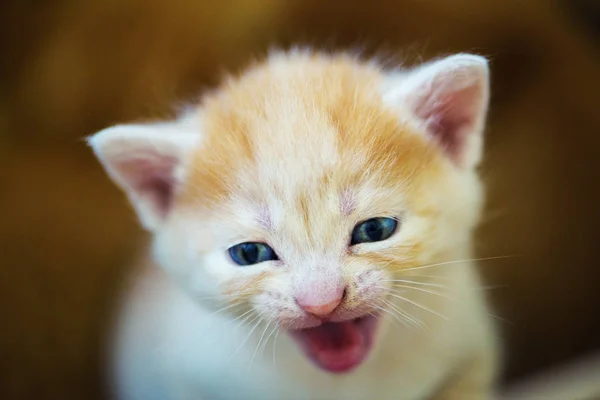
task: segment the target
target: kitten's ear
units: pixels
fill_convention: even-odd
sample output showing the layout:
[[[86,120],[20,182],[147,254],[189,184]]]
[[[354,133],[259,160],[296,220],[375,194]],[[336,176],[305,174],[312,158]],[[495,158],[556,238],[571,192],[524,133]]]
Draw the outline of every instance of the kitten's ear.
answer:
[[[117,125],[103,130],[88,138],[88,142],[110,177],[127,195],[137,213],[142,225],[148,230],[153,231],[159,227],[169,211],[173,195],[182,177],[182,165],[188,153],[200,137],[199,132],[195,130],[193,125],[188,120],[165,123]]]
[[[475,167],[480,161],[482,150],[483,132],[489,100],[489,72],[487,60],[481,56],[466,54],[458,54],[425,64],[407,73],[395,76],[389,76],[384,83],[384,100],[390,104],[404,106],[423,124],[425,129],[441,146],[454,163],[465,168]]]

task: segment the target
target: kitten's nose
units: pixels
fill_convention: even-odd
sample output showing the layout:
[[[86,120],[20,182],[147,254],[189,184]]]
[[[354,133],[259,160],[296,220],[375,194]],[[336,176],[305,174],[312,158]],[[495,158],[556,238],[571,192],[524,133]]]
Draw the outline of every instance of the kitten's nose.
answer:
[[[340,305],[344,298],[347,290],[343,288],[334,293],[326,300],[321,298],[320,301],[315,301],[308,296],[304,296],[296,297],[296,301],[300,308],[313,315],[320,318],[328,316],[330,314]]]

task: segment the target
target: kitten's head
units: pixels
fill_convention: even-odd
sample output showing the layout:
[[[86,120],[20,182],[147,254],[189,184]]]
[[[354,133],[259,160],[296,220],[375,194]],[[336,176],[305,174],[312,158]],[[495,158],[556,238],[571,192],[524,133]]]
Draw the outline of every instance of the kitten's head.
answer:
[[[206,97],[202,104],[176,121],[157,124],[119,125],[95,134],[89,142],[113,180],[127,193],[144,226],[155,235],[154,248],[157,261],[199,302],[231,306],[227,311],[276,323],[281,328],[290,332],[310,359],[326,370],[339,372],[355,368],[368,355],[380,320],[409,304],[400,299],[394,280],[414,267],[468,255],[471,231],[479,217],[481,194],[475,170],[481,155],[482,132],[488,101],[488,66],[480,56],[460,54],[431,62],[414,69],[389,72],[344,55],[334,56],[295,52],[275,55]],[[401,295],[410,301],[411,290]]]

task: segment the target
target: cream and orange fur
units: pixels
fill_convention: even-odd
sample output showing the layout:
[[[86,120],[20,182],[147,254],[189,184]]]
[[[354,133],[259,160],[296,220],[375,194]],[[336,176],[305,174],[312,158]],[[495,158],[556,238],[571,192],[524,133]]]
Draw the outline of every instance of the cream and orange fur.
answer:
[[[115,394],[122,399],[483,399],[491,397],[497,362],[496,342],[472,260],[471,234],[479,219],[484,194],[476,171],[481,155],[483,130],[489,95],[487,61],[479,56],[459,54],[407,69],[385,71],[373,62],[364,62],[348,55],[293,51],[275,54],[228,81],[175,121],[114,126],[94,135],[89,142],[111,177],[127,194],[146,229],[154,235],[151,255],[144,261],[124,304],[115,334],[114,361]],[[328,374],[311,364],[287,335],[305,316],[294,300],[294,291],[327,287],[329,280],[342,280],[347,288],[343,309],[378,314],[379,323],[372,352],[357,370],[344,374]],[[398,218],[398,231],[386,241],[348,246],[350,232],[359,221],[379,216]],[[248,240],[268,243],[280,256],[277,261],[248,266],[235,265],[226,253],[229,247]]]

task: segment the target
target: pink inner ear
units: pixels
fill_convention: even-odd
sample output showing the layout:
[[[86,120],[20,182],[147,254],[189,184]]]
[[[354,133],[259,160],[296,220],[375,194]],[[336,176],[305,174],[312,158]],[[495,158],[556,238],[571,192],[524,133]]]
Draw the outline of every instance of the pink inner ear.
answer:
[[[153,211],[161,217],[165,216],[170,208],[173,195],[174,181],[173,173],[177,162],[175,158],[162,155],[149,155],[147,154],[142,157],[122,160],[116,166],[123,177],[131,187],[140,201],[151,207]]]
[[[466,144],[467,135],[475,128],[476,120],[479,113],[478,107],[481,100],[478,86],[474,85],[454,90],[443,91],[436,93],[432,93],[422,98],[415,108],[416,114],[426,122],[428,131],[440,144],[454,161],[459,161]]]

